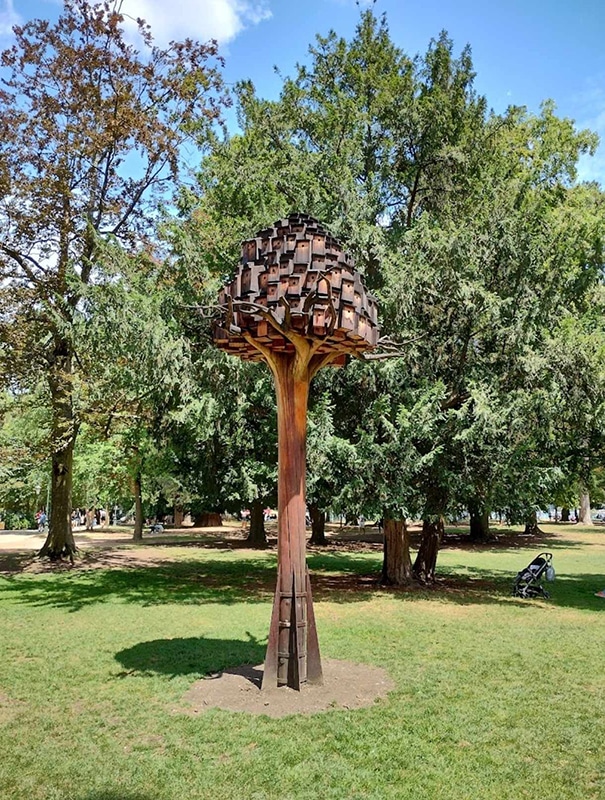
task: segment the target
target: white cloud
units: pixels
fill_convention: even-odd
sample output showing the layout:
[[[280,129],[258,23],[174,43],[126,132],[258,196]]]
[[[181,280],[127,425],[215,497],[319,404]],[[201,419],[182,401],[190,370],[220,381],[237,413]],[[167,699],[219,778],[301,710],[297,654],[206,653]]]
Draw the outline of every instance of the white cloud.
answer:
[[[13,0],[0,0],[0,36],[8,36],[12,35],[12,30],[13,26],[21,23],[22,19],[21,18],[14,9]]]
[[[152,34],[159,45],[164,45],[171,40],[177,40],[189,37],[203,41],[213,38],[224,44],[231,40],[248,25],[254,25],[272,16],[267,0],[180,0],[173,2],[166,0],[123,0],[121,9],[124,14],[135,19],[139,17],[145,20],[151,27]]]

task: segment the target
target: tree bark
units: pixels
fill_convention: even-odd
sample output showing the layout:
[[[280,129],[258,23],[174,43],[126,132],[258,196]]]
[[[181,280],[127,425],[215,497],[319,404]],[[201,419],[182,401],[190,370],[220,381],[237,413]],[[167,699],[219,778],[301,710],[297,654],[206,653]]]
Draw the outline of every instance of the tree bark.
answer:
[[[246,541],[251,547],[258,548],[264,548],[268,545],[264,523],[263,504],[260,500],[254,500],[250,507],[250,524],[248,536]]]
[[[325,534],[326,513],[317,506],[313,504],[308,505],[311,518],[311,525],[312,531],[311,538],[309,543],[313,545],[323,546],[327,545],[327,540]]]
[[[435,571],[437,558],[444,532],[444,524],[443,519],[440,515],[439,517],[426,519],[423,522],[423,531],[420,546],[413,567],[413,572],[415,577],[422,582],[433,582],[435,578]]]
[[[524,535],[532,536],[536,536],[542,534],[543,532],[539,527],[537,517],[537,512],[534,510],[527,516],[524,531]]]
[[[298,690],[306,683],[322,683],[321,662],[315,624],[310,585],[305,559],[306,541],[306,433],[309,384],[312,376],[309,363],[298,354],[272,353],[269,363],[274,377],[277,402],[278,440],[278,576],[262,684],[262,689],[286,685]]]
[[[194,520],[194,527],[222,527],[222,520],[220,512],[216,511],[206,511],[195,515]]]
[[[412,582],[412,568],[409,543],[409,538],[405,519],[393,519],[385,516],[384,520],[383,557],[383,563],[381,583],[385,585],[406,586]]]
[[[306,545],[306,428],[309,380],[305,376],[302,380],[295,378],[293,361],[285,357],[276,361],[276,390],[278,410],[278,560],[280,564],[280,617],[279,652],[288,653],[288,658],[278,660],[277,685],[291,685],[306,682],[306,664],[301,663],[293,649],[293,643],[289,627],[291,617],[295,616],[301,628],[301,644],[306,638],[307,632],[305,603],[297,595],[305,591],[306,575],[305,549]],[[293,673],[300,670],[305,674],[294,677]],[[297,606],[292,615],[292,602]]]
[[[51,508],[46,510],[49,517],[49,531],[45,542],[38,555],[56,560],[68,557],[73,564],[73,557],[77,550],[71,526],[73,466],[73,456],[77,427],[74,416],[72,386],[72,356],[70,342],[58,341],[55,345],[52,362],[48,374],[48,378],[51,402],[52,426]]]
[[[570,509],[565,507],[562,507],[561,514],[561,521],[564,522],[569,522],[570,516]]]
[[[470,520],[470,540],[474,542],[484,542],[488,540],[490,535],[489,524],[489,514],[486,509],[482,509],[477,505],[474,504],[469,506]]]
[[[133,482],[133,490],[135,502],[135,521],[133,537],[134,541],[140,541],[143,537],[143,528],[144,524],[142,500],[141,473],[137,472]]]
[[[579,522],[584,525],[593,525],[592,517],[591,515],[590,498],[589,494],[587,490],[582,492],[580,499],[580,515]]]

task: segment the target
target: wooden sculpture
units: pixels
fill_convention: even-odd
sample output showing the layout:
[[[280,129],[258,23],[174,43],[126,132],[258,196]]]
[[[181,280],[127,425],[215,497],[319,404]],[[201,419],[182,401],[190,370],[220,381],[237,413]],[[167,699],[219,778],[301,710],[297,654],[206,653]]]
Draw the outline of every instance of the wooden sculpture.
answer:
[[[361,355],[376,346],[379,336],[376,301],[366,291],[350,257],[314,218],[294,213],[244,243],[238,271],[231,283],[222,290],[220,297],[221,318],[214,330],[214,342],[224,350],[245,360],[266,361],[273,375],[276,389],[278,420],[278,574],[262,684],[263,689],[286,685],[299,690],[304,683],[322,683],[322,673],[309,576],[305,561],[306,527],[305,521],[306,435],[308,393],[311,379],[322,366],[343,364],[348,354]]]

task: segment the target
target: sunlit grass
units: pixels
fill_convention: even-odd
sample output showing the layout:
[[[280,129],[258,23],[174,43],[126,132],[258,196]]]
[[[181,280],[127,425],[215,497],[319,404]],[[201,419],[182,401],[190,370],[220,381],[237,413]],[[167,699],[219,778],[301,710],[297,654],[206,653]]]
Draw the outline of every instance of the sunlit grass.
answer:
[[[605,587],[605,531],[545,526],[552,538],[533,547],[507,546],[445,549],[439,557],[440,582],[436,590],[386,592],[370,581],[381,565],[379,552],[315,552],[308,558],[313,571],[320,642],[324,656],[384,666],[397,684],[394,692],[371,708],[276,720],[213,710],[194,717],[177,713],[187,688],[204,674],[242,663],[260,663],[264,655],[276,554],[184,548],[162,548],[163,563],[129,568],[18,575],[0,579],[2,671],[0,675],[0,793],[1,800],[149,800],[289,798],[379,798],[504,800],[528,797],[581,800],[605,797],[605,601],[593,593]],[[557,574],[550,601],[522,601],[509,596],[514,575],[541,549],[552,550]]]

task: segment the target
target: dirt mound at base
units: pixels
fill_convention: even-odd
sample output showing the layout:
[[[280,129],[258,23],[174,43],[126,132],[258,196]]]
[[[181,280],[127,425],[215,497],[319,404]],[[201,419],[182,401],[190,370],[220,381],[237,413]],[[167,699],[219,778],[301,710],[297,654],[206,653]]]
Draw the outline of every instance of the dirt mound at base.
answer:
[[[304,686],[300,692],[284,687],[261,691],[260,687],[264,666],[244,666],[227,670],[217,675],[197,681],[186,694],[184,698],[187,706],[177,710],[192,715],[214,708],[265,715],[276,718],[294,714],[311,714],[334,709],[355,709],[371,705],[379,698],[386,696],[395,686],[384,669],[379,667],[329,659],[322,661],[324,684]]]

